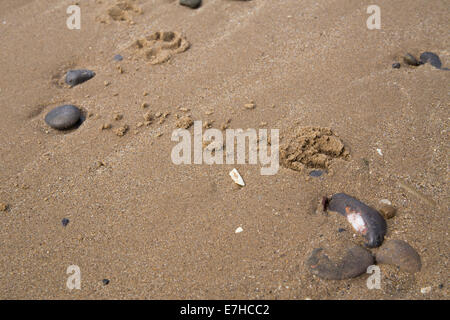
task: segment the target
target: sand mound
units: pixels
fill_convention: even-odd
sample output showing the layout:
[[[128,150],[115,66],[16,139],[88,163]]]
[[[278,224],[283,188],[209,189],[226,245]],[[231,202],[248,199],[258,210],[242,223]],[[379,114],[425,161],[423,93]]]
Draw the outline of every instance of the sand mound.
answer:
[[[326,169],[329,167],[330,161],[336,158],[347,158],[348,153],[343,143],[329,128],[311,127],[295,128],[291,130],[286,137],[285,141],[280,147],[280,157],[282,165],[288,168],[298,171],[302,171],[304,167],[311,168],[319,168]]]

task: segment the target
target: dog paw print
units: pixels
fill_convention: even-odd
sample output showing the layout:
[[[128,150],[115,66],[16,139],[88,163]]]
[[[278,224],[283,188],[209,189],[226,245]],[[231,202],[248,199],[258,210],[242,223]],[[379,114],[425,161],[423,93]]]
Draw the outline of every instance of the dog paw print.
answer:
[[[101,16],[97,17],[97,21],[99,21],[102,23],[108,23],[111,21],[117,21],[122,22],[124,21],[133,24],[133,16],[142,14],[143,13],[142,9],[135,4],[135,0],[127,0],[123,1],[118,1],[112,6],[108,8],[106,14]]]
[[[178,32],[166,31],[158,31],[160,32],[155,32],[145,38],[136,40],[132,46],[137,54],[144,57],[152,65],[164,63],[171,59],[175,55],[181,53],[187,50],[190,46],[189,42]]]

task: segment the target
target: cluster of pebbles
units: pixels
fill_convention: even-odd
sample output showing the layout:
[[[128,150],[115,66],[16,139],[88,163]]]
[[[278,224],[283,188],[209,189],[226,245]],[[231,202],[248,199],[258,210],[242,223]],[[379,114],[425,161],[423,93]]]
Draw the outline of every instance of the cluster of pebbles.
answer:
[[[442,63],[438,55],[434,53],[430,52],[425,52],[421,54],[419,59],[418,59],[413,55],[409,53],[405,54],[403,57],[403,62],[407,65],[416,67],[424,64],[429,63],[434,67],[440,70],[444,70],[446,71],[450,70],[449,68],[444,68],[442,67]],[[396,62],[391,66],[395,69],[399,69],[402,65],[398,62]]]
[[[400,270],[412,273],[420,272],[421,266],[421,260],[419,255],[416,250],[407,243],[401,240],[391,240],[384,242],[384,238],[387,231],[387,224],[385,220],[394,217],[396,212],[395,208],[389,204],[383,204],[379,211],[372,208],[360,201],[344,193],[338,193],[329,198],[325,196],[322,202],[323,210],[337,213],[345,217],[355,231],[366,239],[365,248],[359,245],[343,246],[336,252],[327,250],[323,248],[315,248],[307,260],[306,265],[311,273],[323,279],[330,280],[342,280],[356,277],[366,272],[368,267],[375,264],[387,264],[397,266]],[[378,248],[374,254],[368,249]],[[332,254],[335,258],[329,258]]]
[[[45,117],[45,121],[48,125],[54,129],[59,130],[68,130],[74,128],[82,122],[83,118],[81,110],[77,107],[73,105],[63,105],[55,108],[50,111]],[[70,70],[66,73],[65,80],[66,84],[73,87],[89,80],[96,75],[94,71],[83,69],[76,70]]]

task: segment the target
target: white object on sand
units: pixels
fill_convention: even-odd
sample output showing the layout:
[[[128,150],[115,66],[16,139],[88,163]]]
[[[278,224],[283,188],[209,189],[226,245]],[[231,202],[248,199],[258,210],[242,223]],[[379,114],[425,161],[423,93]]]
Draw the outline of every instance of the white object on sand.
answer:
[[[235,233],[241,233],[243,230],[243,228],[239,227],[235,230]]]
[[[428,294],[430,293],[432,288],[430,287],[423,287],[425,288],[421,288],[421,293],[424,294]]]
[[[235,183],[241,186],[245,186],[245,184],[241,176],[237,170],[237,169],[234,168],[229,174]]]
[[[356,231],[362,234],[366,234],[367,230],[367,227],[361,215],[361,213],[348,213],[347,215],[347,219],[354,229]]]
[[[379,155],[382,156],[383,156],[383,154],[381,149],[377,148],[376,150]]]

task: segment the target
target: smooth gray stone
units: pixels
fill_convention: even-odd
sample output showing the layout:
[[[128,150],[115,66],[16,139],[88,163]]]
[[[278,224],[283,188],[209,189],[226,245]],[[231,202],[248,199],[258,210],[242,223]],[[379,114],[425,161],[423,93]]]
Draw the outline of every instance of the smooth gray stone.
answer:
[[[55,108],[48,113],[45,118],[45,122],[51,127],[58,130],[66,130],[71,128],[75,126],[79,121],[81,117],[81,111],[76,107],[72,105],[64,105]]]
[[[201,6],[202,2],[201,0],[180,0],[180,4],[195,9]]]
[[[82,83],[89,80],[95,76],[96,75],[93,71],[85,69],[80,69],[78,70],[69,70],[66,75],[65,82],[72,87]]]
[[[381,245],[387,232],[387,223],[381,214],[376,210],[368,206],[362,202],[344,193],[337,193],[339,194],[334,194],[328,202],[327,209],[338,213],[346,217],[350,214],[358,215],[364,220],[365,228],[363,235],[367,241],[366,246],[370,248],[377,247]]]
[[[376,259],[377,263],[382,264],[388,264],[398,266],[402,270],[407,272],[414,273],[421,271],[421,260],[419,255],[416,250],[404,241],[400,240],[391,240],[382,245],[379,250],[376,254]]]
[[[340,280],[353,278],[365,273],[368,267],[374,264],[374,259],[371,253],[367,250],[359,246],[355,246],[353,247],[338,253],[342,258],[337,261],[332,261],[323,248],[318,248],[314,249],[307,261],[306,264],[312,274],[316,275],[323,279],[332,280]]]
[[[450,70],[449,68],[442,68],[442,63],[438,55],[431,52],[425,52],[421,54],[420,59],[420,60],[422,64],[429,63],[434,67],[441,70]]]

